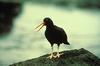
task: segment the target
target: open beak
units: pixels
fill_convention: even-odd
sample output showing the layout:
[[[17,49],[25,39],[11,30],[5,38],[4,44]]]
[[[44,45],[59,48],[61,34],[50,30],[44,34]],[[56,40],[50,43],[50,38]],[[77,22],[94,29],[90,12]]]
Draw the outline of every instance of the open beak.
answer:
[[[35,29],[39,28],[37,31],[40,31],[41,28],[44,26],[44,23],[42,23],[36,27]],[[40,27],[40,28],[39,27]]]

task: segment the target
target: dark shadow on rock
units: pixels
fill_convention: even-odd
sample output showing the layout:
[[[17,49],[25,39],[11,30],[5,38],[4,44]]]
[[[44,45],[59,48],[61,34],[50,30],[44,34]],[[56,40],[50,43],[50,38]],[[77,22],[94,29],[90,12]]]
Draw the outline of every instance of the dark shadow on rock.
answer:
[[[13,21],[16,16],[18,16],[21,11],[21,5],[22,7],[21,3],[17,3],[5,2],[0,2],[0,35],[4,35],[9,33],[11,30],[13,26]]]
[[[77,49],[73,50],[65,51],[59,53],[64,53],[63,56],[62,54],[60,58],[51,58],[53,59],[46,58],[50,55],[48,54],[44,55],[38,58],[32,59],[25,61],[17,63],[10,65],[8,66],[100,66],[100,59],[96,56],[90,52],[82,48],[78,50]]]

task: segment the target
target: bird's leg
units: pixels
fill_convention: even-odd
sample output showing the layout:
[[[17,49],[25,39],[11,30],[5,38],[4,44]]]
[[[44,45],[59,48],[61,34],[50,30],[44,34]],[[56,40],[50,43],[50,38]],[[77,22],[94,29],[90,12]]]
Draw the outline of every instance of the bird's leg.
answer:
[[[59,46],[58,44],[57,51],[57,57],[59,58],[60,57],[59,52]]]
[[[51,45],[52,50],[50,56],[48,57],[46,57],[52,59],[53,57],[53,45]]]
[[[60,54],[59,51],[59,47],[60,45],[58,43],[57,54],[58,59],[63,53]]]

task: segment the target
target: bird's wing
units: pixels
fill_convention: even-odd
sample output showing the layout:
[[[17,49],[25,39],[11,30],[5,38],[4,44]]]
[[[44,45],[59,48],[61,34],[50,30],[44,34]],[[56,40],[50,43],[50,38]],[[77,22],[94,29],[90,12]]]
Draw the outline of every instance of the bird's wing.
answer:
[[[59,30],[62,41],[66,44],[69,44],[67,40],[67,38],[68,40],[67,35],[63,28],[61,28],[57,26],[56,25],[58,32]]]

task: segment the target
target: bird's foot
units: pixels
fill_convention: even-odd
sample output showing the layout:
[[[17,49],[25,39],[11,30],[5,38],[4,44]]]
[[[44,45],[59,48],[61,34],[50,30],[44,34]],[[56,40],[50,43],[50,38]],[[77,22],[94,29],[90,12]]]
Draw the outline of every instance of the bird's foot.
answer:
[[[51,54],[51,55],[46,58],[52,59],[53,58],[53,54]]]
[[[61,58],[59,57],[65,53],[54,53],[47,57],[48,58],[50,59],[55,58]]]
[[[61,58],[59,57],[65,53],[57,53],[56,58]]]

